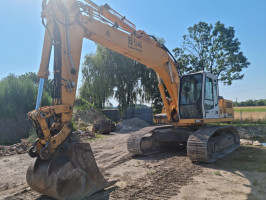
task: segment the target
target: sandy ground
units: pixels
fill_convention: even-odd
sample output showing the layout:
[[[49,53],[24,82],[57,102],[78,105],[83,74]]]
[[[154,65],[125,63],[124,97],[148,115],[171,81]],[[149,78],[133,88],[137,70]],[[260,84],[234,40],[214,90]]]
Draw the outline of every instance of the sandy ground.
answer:
[[[126,147],[126,141],[130,134],[124,134],[112,133],[111,136],[91,142],[96,161],[105,178],[109,181],[115,180],[117,183],[87,199],[97,200],[118,199],[184,199],[184,200],[193,199],[235,199],[239,200],[246,199],[266,199],[266,172],[246,171],[231,164],[238,155],[242,153],[241,148],[215,164],[207,165],[193,164],[186,155],[186,148],[180,148],[148,156],[131,157],[128,153]],[[33,161],[26,153],[19,155],[13,155],[0,158],[0,199],[6,199],[10,200],[19,199],[28,200],[32,199],[45,200],[52,199],[31,190],[27,185],[25,176],[28,165]]]

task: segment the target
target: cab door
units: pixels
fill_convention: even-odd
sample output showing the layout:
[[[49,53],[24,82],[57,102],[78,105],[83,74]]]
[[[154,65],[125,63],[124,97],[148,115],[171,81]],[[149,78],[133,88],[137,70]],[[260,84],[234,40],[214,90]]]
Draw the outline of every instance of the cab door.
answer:
[[[204,114],[205,114],[204,118],[208,119],[215,118],[219,118],[219,112],[218,93],[218,81],[216,77],[212,75],[205,74],[204,87]]]

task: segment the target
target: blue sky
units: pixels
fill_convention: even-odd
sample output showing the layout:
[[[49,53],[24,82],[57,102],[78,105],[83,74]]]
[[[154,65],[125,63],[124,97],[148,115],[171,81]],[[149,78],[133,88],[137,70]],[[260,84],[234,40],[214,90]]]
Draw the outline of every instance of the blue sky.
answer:
[[[241,100],[266,98],[266,63],[265,59],[266,55],[266,0],[260,0],[253,1],[245,0],[225,0],[221,1],[205,0],[188,0],[184,1],[178,0],[130,0],[94,0],[94,2],[100,5],[107,3],[114,9],[136,25],[137,29],[143,30],[148,33],[164,38],[166,42],[165,45],[171,50],[182,44],[182,36],[187,33],[187,28],[201,21],[213,24],[219,20],[227,26],[235,27],[236,35],[241,43],[241,50],[251,63],[250,67],[243,71],[245,75],[244,79],[240,81],[236,81],[230,86],[224,86],[220,83],[220,94],[228,99],[242,101]],[[1,0],[0,15],[0,23],[1,27],[0,34],[0,79],[11,73],[18,75],[28,72],[37,72],[40,62],[44,32],[40,17],[41,7],[41,0]],[[94,43],[84,39],[82,55],[82,62],[84,56],[88,53],[95,51],[95,47]]]

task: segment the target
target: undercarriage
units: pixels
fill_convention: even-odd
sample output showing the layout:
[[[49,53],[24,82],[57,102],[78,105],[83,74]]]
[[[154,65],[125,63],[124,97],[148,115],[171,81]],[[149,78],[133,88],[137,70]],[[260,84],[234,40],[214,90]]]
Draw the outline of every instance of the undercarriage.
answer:
[[[187,150],[187,154],[192,161],[198,162],[211,163],[216,161],[216,160],[225,156],[236,149],[240,144],[240,140],[238,132],[234,127],[229,126],[225,127],[221,126],[205,127],[174,127],[170,125],[165,125],[159,126],[148,127],[140,130],[132,134],[129,138],[127,142],[128,151],[133,155],[146,155],[158,152],[163,151],[176,145],[182,145],[186,144]]]

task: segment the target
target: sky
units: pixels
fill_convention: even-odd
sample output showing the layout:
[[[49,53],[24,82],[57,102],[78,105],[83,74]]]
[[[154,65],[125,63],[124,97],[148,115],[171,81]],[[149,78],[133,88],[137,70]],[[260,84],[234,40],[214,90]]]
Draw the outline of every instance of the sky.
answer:
[[[183,35],[187,33],[187,28],[201,21],[214,24],[218,21],[225,24],[226,27],[230,26],[234,27],[236,36],[241,43],[240,49],[248,59],[251,64],[248,69],[243,70],[244,76],[243,80],[233,82],[232,86],[225,86],[220,83],[220,95],[227,99],[242,101],[250,99],[266,99],[266,63],[265,59],[266,55],[266,0],[225,0],[221,1],[207,0],[128,0],[94,0],[99,6],[107,3],[115,10],[136,25],[136,29],[143,30],[149,34],[155,35],[164,38],[166,42],[165,45],[169,50],[182,46]],[[1,0],[0,13],[0,80],[11,73],[19,75],[29,72],[37,72],[39,67],[41,55],[44,32],[44,28],[41,22],[41,0]],[[96,47],[94,43],[84,38],[81,62],[82,63],[86,54],[94,52]],[[78,86],[81,86],[81,71]]]

